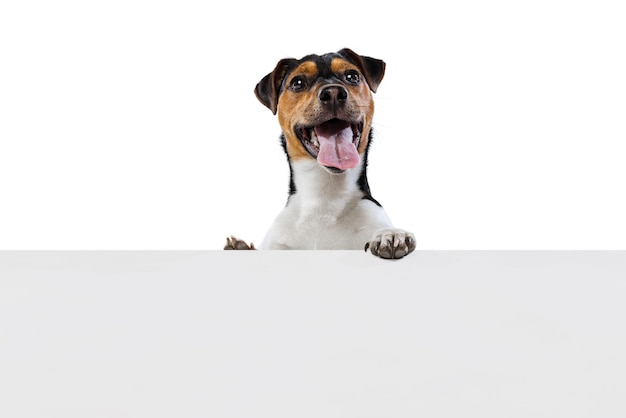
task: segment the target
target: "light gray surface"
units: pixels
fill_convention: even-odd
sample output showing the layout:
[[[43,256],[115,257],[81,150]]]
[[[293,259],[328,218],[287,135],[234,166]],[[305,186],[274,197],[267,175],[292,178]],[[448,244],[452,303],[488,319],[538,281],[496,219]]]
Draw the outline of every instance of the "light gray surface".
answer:
[[[624,417],[626,410],[626,252],[420,252],[398,262],[383,261],[358,251],[319,252],[12,252],[0,253],[0,417],[318,417]]]

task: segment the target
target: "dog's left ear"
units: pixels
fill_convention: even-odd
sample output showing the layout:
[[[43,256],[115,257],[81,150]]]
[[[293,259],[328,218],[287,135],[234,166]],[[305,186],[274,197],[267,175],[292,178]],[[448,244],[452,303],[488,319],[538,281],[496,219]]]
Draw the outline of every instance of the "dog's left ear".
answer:
[[[372,92],[376,92],[377,89],[384,76],[386,63],[384,61],[366,56],[362,56],[347,48],[344,48],[337,53],[358,67],[364,76]]]
[[[292,58],[287,58],[279,61],[274,70],[263,78],[255,87],[255,94],[260,102],[271,110],[274,115],[277,111],[278,99],[283,81],[290,67],[296,60]]]

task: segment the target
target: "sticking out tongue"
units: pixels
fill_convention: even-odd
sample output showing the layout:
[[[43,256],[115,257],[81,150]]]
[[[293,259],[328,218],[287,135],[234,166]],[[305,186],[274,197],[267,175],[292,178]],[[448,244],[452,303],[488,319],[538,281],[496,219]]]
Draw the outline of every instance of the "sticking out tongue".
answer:
[[[355,167],[359,164],[360,158],[353,140],[353,132],[350,124],[344,121],[334,119],[324,123],[314,128],[319,144],[318,163],[324,166],[333,167],[343,170]]]

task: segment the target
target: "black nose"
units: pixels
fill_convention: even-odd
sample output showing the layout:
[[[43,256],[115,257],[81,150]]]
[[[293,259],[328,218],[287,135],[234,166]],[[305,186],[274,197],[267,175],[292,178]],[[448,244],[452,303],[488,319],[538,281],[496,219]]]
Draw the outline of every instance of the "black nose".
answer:
[[[348,95],[348,91],[344,86],[332,84],[324,87],[319,91],[318,96],[320,101],[323,105],[328,106],[337,107],[343,105],[347,101]]]

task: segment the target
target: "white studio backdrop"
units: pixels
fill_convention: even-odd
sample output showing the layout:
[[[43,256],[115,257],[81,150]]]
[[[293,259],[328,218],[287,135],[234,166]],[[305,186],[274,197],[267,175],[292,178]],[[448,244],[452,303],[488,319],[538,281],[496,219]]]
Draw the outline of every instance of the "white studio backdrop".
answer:
[[[258,244],[287,197],[288,167],[278,141],[278,120],[254,98],[253,87],[282,58],[335,51],[344,47],[387,61],[387,73],[376,95],[375,142],[371,150],[369,177],[373,193],[397,225],[414,231],[421,249],[626,249],[626,76],[626,7],[622,1],[463,1],[356,3],[319,2],[308,4],[288,2],[214,3],[197,1],[155,2],[127,0],[103,2],[57,1],[3,1],[0,6],[0,249],[220,249],[227,235],[234,234]]]

